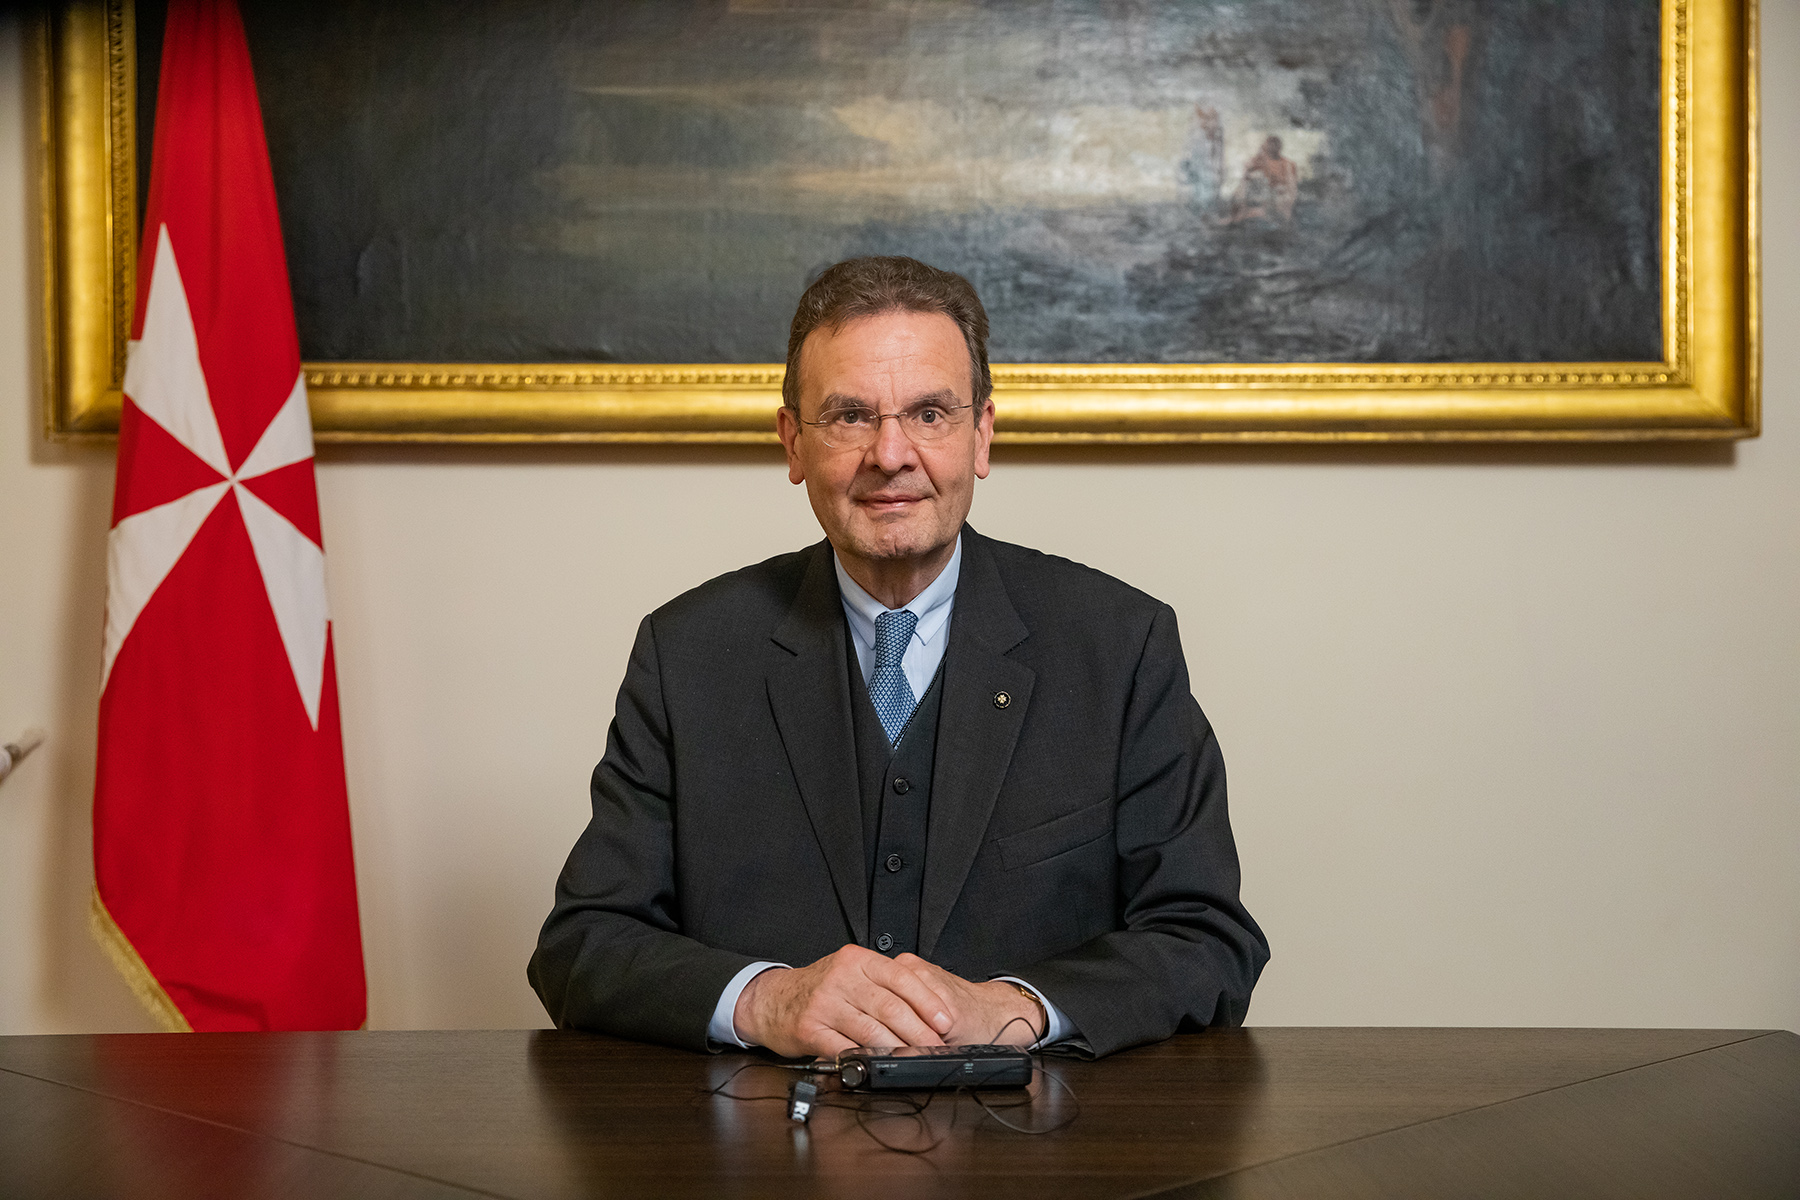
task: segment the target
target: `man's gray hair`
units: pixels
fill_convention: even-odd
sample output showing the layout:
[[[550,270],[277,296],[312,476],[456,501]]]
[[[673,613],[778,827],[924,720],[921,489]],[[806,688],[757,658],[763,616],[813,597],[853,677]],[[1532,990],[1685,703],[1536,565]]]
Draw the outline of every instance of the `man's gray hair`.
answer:
[[[985,311],[974,288],[964,277],[903,256],[869,256],[842,261],[825,270],[801,296],[791,327],[782,392],[785,405],[798,415],[800,390],[798,363],[805,337],[822,326],[834,331],[850,320],[893,311],[939,313],[951,319],[962,332],[971,360],[971,389],[977,415],[991,398],[992,384],[986,346],[989,328]]]

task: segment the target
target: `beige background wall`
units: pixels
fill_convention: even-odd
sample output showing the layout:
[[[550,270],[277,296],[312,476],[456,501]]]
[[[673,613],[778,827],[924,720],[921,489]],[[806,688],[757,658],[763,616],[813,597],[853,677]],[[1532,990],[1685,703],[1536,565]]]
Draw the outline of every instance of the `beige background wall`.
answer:
[[[1128,455],[1002,453],[972,517],[982,531],[1093,563],[1166,599],[1179,611],[1196,689],[1225,745],[1248,900],[1275,947],[1251,1014],[1258,1023],[1800,1026],[1800,337],[1800,85],[1800,3],[1765,2],[1766,430],[1760,441],[1715,448],[1244,450]],[[374,1027],[517,1026],[544,1022],[522,970],[563,855],[585,819],[585,790],[638,616],[687,585],[817,536],[803,497],[769,454],[592,451],[325,451],[320,468]],[[53,740],[0,788],[0,1033],[148,1028],[85,932],[89,810],[112,448],[48,445],[40,435],[34,176],[18,31],[0,18],[0,738],[42,723]]]

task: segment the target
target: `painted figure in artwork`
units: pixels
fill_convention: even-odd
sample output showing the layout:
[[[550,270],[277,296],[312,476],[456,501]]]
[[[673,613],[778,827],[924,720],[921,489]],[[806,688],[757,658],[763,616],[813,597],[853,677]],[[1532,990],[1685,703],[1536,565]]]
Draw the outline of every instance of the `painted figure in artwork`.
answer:
[[[1282,140],[1277,136],[1270,135],[1246,167],[1243,177],[1233,194],[1231,214],[1224,223],[1233,224],[1259,219],[1291,223],[1298,196],[1298,169],[1295,163],[1282,155]]]
[[[1194,122],[1189,133],[1185,155],[1180,164],[1185,200],[1200,213],[1208,213],[1217,205],[1224,185],[1224,140],[1222,123],[1216,109],[1205,105],[1196,105]]]
[[[1388,0],[1399,41],[1415,77],[1422,140],[1433,184],[1444,185],[1461,166],[1466,104],[1469,100],[1470,61],[1483,27],[1479,10],[1470,0]]]

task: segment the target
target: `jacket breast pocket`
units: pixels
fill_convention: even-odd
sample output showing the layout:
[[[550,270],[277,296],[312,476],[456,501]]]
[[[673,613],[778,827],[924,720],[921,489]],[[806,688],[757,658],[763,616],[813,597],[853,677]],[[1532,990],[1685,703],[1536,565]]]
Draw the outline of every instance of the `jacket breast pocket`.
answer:
[[[1079,848],[1108,835],[1112,828],[1112,799],[1107,799],[1017,833],[995,839],[1005,870],[1018,869]]]

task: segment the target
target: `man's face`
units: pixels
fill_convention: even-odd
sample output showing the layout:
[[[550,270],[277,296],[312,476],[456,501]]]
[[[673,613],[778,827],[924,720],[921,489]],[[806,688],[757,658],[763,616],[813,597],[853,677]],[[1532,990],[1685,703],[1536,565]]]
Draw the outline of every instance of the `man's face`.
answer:
[[[954,541],[971,506],[975,479],[988,475],[993,409],[989,403],[977,417],[971,408],[955,411],[956,427],[939,440],[913,442],[900,420],[883,420],[873,441],[865,449],[827,447],[821,428],[798,423],[785,406],[777,417],[793,483],[805,483],[814,513],[841,556],[872,561],[927,560]],[[971,360],[959,326],[942,314],[895,311],[852,320],[836,330],[817,328],[804,341],[799,358],[801,417],[810,422],[845,405],[885,414],[900,413],[935,399],[945,407],[971,404]]]

